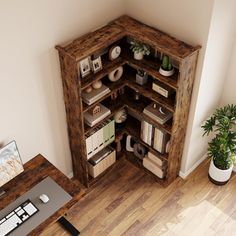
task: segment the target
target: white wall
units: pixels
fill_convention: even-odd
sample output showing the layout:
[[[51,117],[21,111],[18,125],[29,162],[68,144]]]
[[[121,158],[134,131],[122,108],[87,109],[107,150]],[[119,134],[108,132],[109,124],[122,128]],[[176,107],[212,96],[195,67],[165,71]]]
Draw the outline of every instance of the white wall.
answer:
[[[228,69],[226,81],[225,81],[220,102],[220,106],[223,106],[229,104],[236,104],[236,94],[235,90],[236,86],[236,72],[235,68],[236,62],[236,36],[235,34],[234,41],[234,45],[232,51],[232,56],[230,57],[230,61]],[[234,166],[234,172],[236,172],[236,163]],[[236,24],[236,21],[235,22]]]
[[[102,25],[124,13],[124,0],[72,0],[68,1],[62,0],[42,0],[38,1],[26,0],[2,0],[0,3],[0,14],[1,18],[0,25],[1,32],[0,55],[0,106],[1,110],[0,127],[0,143],[5,144],[13,139],[17,142],[23,161],[26,162],[37,154],[41,153],[66,174],[71,172],[71,162],[68,141],[59,64],[57,52],[54,48],[55,45],[72,39]]]
[[[225,82],[222,94],[221,100],[221,104],[222,106],[228,104],[236,104],[236,91],[235,93],[236,85],[236,46],[236,36],[235,34],[234,42],[234,46],[232,50],[232,56],[231,56],[229,65],[228,69],[227,78]],[[236,25],[236,22],[235,23]]]

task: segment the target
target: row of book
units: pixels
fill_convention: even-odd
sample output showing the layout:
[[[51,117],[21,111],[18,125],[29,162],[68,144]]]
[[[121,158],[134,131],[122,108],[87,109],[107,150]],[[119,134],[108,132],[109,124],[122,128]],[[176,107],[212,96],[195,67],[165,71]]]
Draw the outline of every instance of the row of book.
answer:
[[[100,151],[105,147],[114,141],[115,137],[115,124],[114,120],[110,119],[106,121],[105,121],[90,133],[86,136],[86,143],[87,159],[91,158],[94,155]]]
[[[164,153],[166,150],[166,145],[169,140],[170,137],[169,136],[166,132],[164,132],[158,128],[155,127],[151,124],[145,121],[142,121],[141,124],[141,132],[140,136],[141,140],[151,146],[156,150],[161,153]]]

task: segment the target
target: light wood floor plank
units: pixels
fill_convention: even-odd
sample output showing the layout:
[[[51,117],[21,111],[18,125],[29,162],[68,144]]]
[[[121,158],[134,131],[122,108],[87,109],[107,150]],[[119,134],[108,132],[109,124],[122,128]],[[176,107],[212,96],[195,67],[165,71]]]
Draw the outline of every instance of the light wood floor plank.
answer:
[[[236,236],[236,175],[234,175],[228,184],[221,187],[213,185],[208,179],[207,175],[209,163],[205,160],[185,181],[178,177],[168,188],[163,188],[150,177],[125,160],[121,160],[120,163],[112,173],[108,173],[102,180],[88,191],[87,195],[76,204],[68,213],[67,217],[81,232],[81,236],[134,236],[156,236],[160,235],[169,236],[187,236],[191,235],[202,236],[209,236],[213,235],[226,236]],[[48,227],[42,235],[44,236],[55,235],[64,236],[69,235],[57,223],[52,226]]]

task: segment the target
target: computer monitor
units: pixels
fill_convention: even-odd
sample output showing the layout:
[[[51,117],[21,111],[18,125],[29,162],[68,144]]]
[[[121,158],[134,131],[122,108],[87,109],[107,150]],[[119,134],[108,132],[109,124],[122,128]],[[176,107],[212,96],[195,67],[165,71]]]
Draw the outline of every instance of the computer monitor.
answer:
[[[23,166],[21,158],[15,141],[12,141],[0,149],[0,196],[5,193],[4,192],[3,189],[1,192],[1,187],[23,171]]]

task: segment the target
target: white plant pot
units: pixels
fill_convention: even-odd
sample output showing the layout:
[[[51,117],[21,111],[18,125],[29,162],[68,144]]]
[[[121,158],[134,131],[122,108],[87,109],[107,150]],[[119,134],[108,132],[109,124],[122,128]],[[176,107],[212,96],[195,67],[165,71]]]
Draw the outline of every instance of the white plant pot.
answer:
[[[233,168],[233,164],[229,169],[225,170],[222,170],[218,168],[214,165],[213,159],[212,159],[210,164],[209,171],[209,177],[212,182],[218,185],[223,185],[227,183],[231,176],[231,175]]]
[[[144,52],[134,52],[134,59],[138,60],[142,60],[144,56],[143,53]]]
[[[166,77],[173,75],[174,73],[174,69],[173,67],[171,71],[167,71],[161,68],[163,67],[160,67],[159,69],[159,73],[164,76],[168,76]]]

